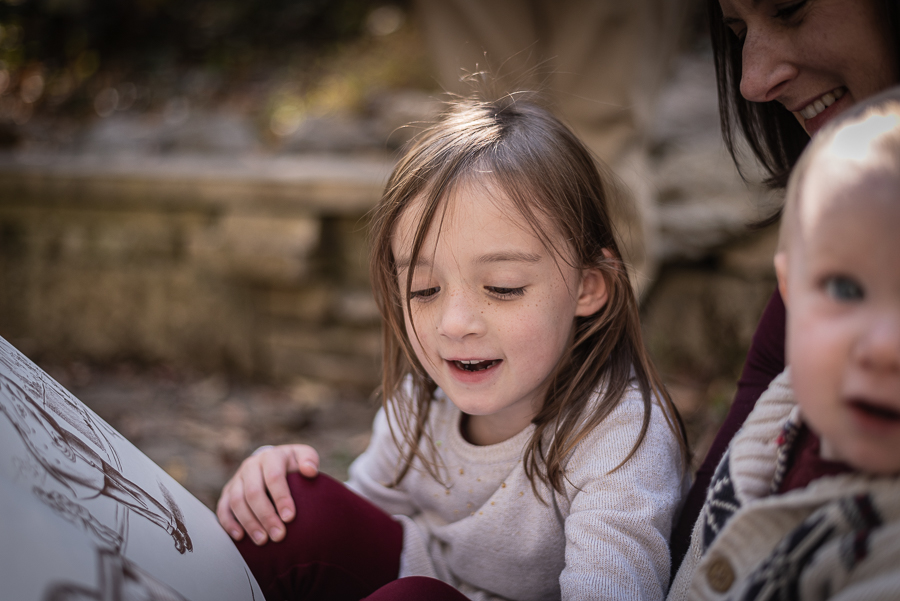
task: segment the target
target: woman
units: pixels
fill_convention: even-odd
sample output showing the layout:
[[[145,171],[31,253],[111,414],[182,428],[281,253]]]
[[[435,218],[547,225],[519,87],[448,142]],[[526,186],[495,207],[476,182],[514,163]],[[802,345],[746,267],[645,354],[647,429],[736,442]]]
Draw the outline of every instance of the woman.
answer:
[[[710,25],[717,76],[721,122],[725,143],[740,169],[736,151],[738,135],[742,135],[767,174],[767,183],[774,188],[783,188],[793,167],[811,135],[850,106],[900,81],[900,4],[895,0],[709,0]],[[676,572],[690,543],[691,530],[702,506],[712,474],[729,443],[768,384],[784,369],[785,309],[777,290],[766,308],[754,336],[731,410],[697,475],[671,539],[673,576]]]

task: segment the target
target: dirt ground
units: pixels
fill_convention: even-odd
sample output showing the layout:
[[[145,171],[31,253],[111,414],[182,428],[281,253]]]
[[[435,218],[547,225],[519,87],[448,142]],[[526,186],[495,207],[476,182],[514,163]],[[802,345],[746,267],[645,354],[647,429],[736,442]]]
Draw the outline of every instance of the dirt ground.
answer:
[[[80,363],[65,365],[41,365],[55,378],[209,507],[213,509],[222,487],[244,458],[260,445],[299,442],[310,444],[320,453],[322,470],[338,478],[345,479],[348,465],[368,444],[370,429],[376,408],[361,391],[338,389],[310,382],[298,382],[289,388],[230,382],[223,376],[201,376],[183,373],[168,368],[138,369],[128,365],[96,369]]]
[[[49,373],[209,507],[214,508],[222,487],[244,458],[260,445],[300,442],[313,446],[321,455],[321,470],[341,480],[346,478],[348,465],[368,444],[372,420],[377,409],[365,392],[351,389],[340,389],[311,381],[298,381],[290,386],[281,387],[228,381],[225,376],[202,376],[163,367],[150,369],[124,364],[113,367],[95,368],[82,363],[42,365]],[[687,425],[697,460],[702,458],[723,416],[703,402],[707,392],[685,382],[671,382],[670,389]]]

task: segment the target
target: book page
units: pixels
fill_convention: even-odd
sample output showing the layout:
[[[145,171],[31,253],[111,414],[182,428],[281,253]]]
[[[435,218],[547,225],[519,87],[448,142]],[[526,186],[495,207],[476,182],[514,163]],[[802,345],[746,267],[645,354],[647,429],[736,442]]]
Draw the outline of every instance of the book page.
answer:
[[[221,528],[215,515],[140,451],[4,339],[0,337],[0,584],[0,597],[19,601],[110,600],[133,601],[263,601],[263,595],[230,538]]]

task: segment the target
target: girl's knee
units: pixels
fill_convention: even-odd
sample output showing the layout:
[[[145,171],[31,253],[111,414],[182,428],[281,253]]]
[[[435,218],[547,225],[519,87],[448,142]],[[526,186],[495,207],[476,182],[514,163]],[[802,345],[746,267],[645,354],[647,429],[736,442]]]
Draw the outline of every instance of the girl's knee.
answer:
[[[389,601],[398,600],[411,601],[415,600],[430,601],[464,601],[468,598],[450,585],[437,579],[419,576],[398,579],[380,588],[371,595],[366,597],[364,601]]]
[[[297,516],[288,527],[288,536],[302,536],[315,544],[317,554],[332,557],[337,554],[366,557],[376,550],[398,558],[402,547],[403,530],[400,524],[389,515],[333,478],[323,474],[313,479],[308,479],[298,474],[292,474],[288,481],[297,506]],[[292,534],[291,528],[299,531]]]
[[[397,577],[402,546],[402,527],[391,517],[329,476],[321,474],[311,479],[292,472],[287,479],[297,509],[295,518],[287,524],[287,534],[283,540],[258,547],[246,538],[237,545],[267,597],[300,597],[314,590],[323,594],[309,598],[360,598]],[[348,595],[340,596],[337,591],[345,589]]]

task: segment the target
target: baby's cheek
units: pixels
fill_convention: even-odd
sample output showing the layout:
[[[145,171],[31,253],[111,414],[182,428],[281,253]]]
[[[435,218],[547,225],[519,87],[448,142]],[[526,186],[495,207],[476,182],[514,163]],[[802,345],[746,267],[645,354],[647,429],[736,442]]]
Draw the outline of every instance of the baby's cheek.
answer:
[[[789,361],[791,372],[791,382],[797,402],[804,414],[812,415],[819,412],[819,404],[825,401],[824,394],[828,387],[827,376],[821,371],[819,366],[809,353],[804,351],[803,345],[795,345],[793,355],[794,359]]]

